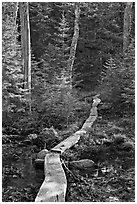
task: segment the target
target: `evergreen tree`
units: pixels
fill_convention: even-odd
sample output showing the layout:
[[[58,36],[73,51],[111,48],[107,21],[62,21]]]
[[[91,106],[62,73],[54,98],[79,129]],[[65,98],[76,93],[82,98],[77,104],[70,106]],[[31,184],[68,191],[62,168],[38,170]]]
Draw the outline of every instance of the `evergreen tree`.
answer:
[[[135,102],[135,97],[134,99],[135,91],[135,77],[134,79],[135,71],[135,43],[133,38],[132,41],[128,47],[125,56],[125,57],[123,62],[123,58],[114,58],[116,59],[111,58],[107,60],[103,70],[99,88],[99,91],[102,95],[102,97],[105,102],[106,103],[110,103],[112,108],[115,112],[117,111],[121,113],[122,114],[126,111],[127,114],[129,111],[133,111]]]

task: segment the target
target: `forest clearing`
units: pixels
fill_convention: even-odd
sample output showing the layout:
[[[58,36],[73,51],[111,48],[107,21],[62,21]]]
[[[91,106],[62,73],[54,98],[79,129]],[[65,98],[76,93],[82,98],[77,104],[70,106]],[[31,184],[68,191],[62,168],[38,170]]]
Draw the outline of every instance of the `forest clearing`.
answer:
[[[2,9],[2,202],[135,202],[135,2],[2,2]]]

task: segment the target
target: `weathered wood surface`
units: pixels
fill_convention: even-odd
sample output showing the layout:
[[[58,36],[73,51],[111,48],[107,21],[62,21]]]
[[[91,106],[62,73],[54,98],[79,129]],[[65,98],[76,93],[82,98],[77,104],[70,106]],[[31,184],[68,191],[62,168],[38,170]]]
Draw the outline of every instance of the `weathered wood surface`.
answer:
[[[86,132],[90,130],[94,122],[98,116],[97,109],[97,105],[102,101],[97,97],[99,96],[95,96],[93,100],[93,102],[89,117],[88,118],[83,125],[81,130],[85,130]]]
[[[79,141],[80,137],[87,133],[88,130],[90,130],[93,124],[93,123],[96,119],[98,115],[97,111],[97,107],[96,107],[101,101],[100,99],[95,96],[93,102],[89,117],[88,118],[83,125],[82,128],[71,136],[66,139],[57,145],[53,148],[51,149],[55,151],[60,151],[62,153],[67,149],[68,149],[74,145]]]
[[[77,143],[78,143],[79,140],[82,135],[86,134],[86,131],[84,130],[80,130],[78,131],[71,136],[67,138],[63,141],[57,145],[53,148],[52,147],[51,151],[60,151],[58,152],[62,153],[67,149],[68,149]]]
[[[60,154],[56,153],[48,153],[45,158],[45,179],[43,183],[35,200],[35,202],[65,202],[65,197],[67,185],[67,182],[65,174],[61,164],[60,158]]]
[[[91,129],[92,126],[97,117],[97,108],[95,107],[94,106],[91,110],[89,117],[83,125],[82,128],[82,130],[85,130],[86,132]]]
[[[63,170],[62,165],[60,159],[60,155],[67,149],[68,149],[73,146],[79,141],[80,137],[81,137],[88,133],[97,117],[97,105],[102,101],[96,96],[95,95],[93,102],[90,114],[88,118],[85,122],[81,129],[57,145],[53,148],[52,148],[50,152],[46,154],[45,159],[45,179],[43,183],[35,200],[35,202],[65,202],[65,197],[67,185],[67,182],[65,174]]]

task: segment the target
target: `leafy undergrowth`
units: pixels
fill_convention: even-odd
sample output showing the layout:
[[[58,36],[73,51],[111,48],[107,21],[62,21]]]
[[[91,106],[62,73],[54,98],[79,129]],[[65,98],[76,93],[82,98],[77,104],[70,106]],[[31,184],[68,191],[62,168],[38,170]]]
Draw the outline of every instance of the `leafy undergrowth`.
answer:
[[[113,202],[134,202],[134,169],[126,170],[119,170],[119,171],[113,168],[110,172],[108,172],[103,175],[90,177],[91,176],[83,176],[79,174],[78,177],[78,181],[77,181],[73,179],[69,176],[68,177],[67,176],[69,185],[68,187],[66,201],[69,202]]]
[[[33,156],[35,155],[34,151],[38,152],[38,148],[35,146],[30,147],[30,145],[26,146],[22,146],[21,142],[18,142],[18,144],[13,143],[5,144],[3,146],[3,151],[2,168],[2,172],[3,176],[2,177],[3,180],[2,184],[3,190],[3,202],[33,202],[42,183],[44,178],[43,170],[35,170],[35,168],[33,162]]]
[[[93,129],[86,138],[81,138],[79,145],[72,149],[65,152],[63,156],[66,161],[85,159],[89,159],[93,160],[97,165],[98,163],[98,168],[94,171],[86,170],[70,169],[72,174],[66,170],[67,177],[68,181],[68,186],[66,198],[67,202],[126,202],[135,202],[135,172],[134,167],[135,163],[134,158],[134,122],[132,118],[131,119],[127,119],[122,119],[109,121],[107,120],[98,119],[96,123],[94,124]],[[117,143],[115,139],[117,135],[125,135],[125,144],[129,144],[125,148],[121,149],[122,145]],[[110,143],[103,143],[104,139],[108,141],[113,141]]]
[[[66,163],[70,161],[84,159],[91,159],[99,166],[95,171],[72,169],[68,167],[72,173],[64,169],[67,175],[68,185],[66,197],[66,202],[110,202],[131,202],[135,201],[135,189],[134,182],[135,184],[134,165],[134,123],[133,118],[111,120],[111,121],[105,118],[98,118],[93,127],[92,131],[86,136],[80,139],[79,144],[65,152],[62,156],[62,158]],[[36,196],[43,181],[44,178],[43,169],[36,169],[33,161],[36,155],[40,150],[40,147],[35,144],[25,144],[15,138],[14,141],[9,140],[3,144],[3,202],[34,202]],[[120,144],[115,143],[115,135],[119,134],[125,135],[127,147],[122,149]],[[63,139],[71,135],[73,131],[65,131],[59,132]],[[111,143],[104,143],[104,140],[111,140]]]

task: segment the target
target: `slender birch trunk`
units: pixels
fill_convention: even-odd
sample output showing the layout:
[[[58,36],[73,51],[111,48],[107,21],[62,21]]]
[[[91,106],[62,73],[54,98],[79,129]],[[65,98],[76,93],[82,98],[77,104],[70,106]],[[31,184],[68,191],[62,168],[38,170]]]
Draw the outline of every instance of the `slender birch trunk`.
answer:
[[[72,82],[73,72],[73,68],[75,57],[77,45],[78,40],[79,36],[79,27],[80,11],[80,3],[76,3],[75,6],[75,21],[74,28],[74,32],[71,45],[70,50],[70,55],[68,60],[68,64],[67,67],[70,74],[70,87],[72,90],[72,84],[73,80]]]
[[[19,4],[17,1],[15,7],[16,7],[15,14],[15,19],[17,22],[17,16]]]
[[[123,54],[125,55],[126,50],[129,44],[131,28],[132,20],[132,8],[133,2],[127,2],[126,5],[124,13],[124,22],[123,37]]]
[[[20,14],[21,30],[21,35],[22,53],[23,64],[24,72],[24,88],[28,90],[28,94],[26,96],[30,103],[31,105],[31,50],[30,35],[30,31],[29,14],[29,7],[27,2],[20,2],[19,5]],[[31,111],[31,107],[30,105],[30,109]]]
[[[14,9],[15,7],[14,16],[14,20],[13,18],[14,22],[14,31],[13,36],[15,40],[15,45],[17,45],[17,20],[18,6],[18,2],[14,2]],[[17,52],[17,46],[14,46],[14,51]],[[15,36],[14,34],[15,32]]]

